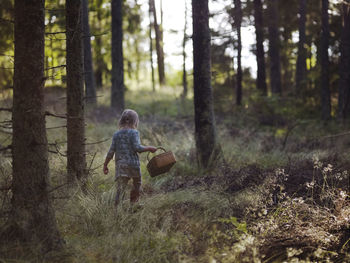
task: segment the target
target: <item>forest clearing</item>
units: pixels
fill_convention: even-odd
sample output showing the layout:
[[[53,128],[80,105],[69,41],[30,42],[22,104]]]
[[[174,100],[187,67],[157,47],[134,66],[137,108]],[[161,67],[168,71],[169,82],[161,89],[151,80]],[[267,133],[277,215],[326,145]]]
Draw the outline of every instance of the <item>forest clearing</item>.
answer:
[[[0,161],[0,262],[147,262],[220,263],[243,262],[350,262],[350,128],[349,124],[350,100],[350,0],[308,0],[184,0],[178,3],[164,0],[2,0],[0,4]],[[176,162],[168,172],[152,177],[147,167],[151,158],[161,153],[157,146],[175,154]]]

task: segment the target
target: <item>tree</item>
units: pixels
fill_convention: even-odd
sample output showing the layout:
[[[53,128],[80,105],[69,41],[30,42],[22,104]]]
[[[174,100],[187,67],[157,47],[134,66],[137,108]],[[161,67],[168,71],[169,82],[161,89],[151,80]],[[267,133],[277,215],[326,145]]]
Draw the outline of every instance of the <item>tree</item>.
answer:
[[[187,38],[188,38],[186,33],[187,29],[187,7],[186,0],[184,2],[185,6],[184,23],[184,31],[182,47],[183,63],[183,74],[182,79],[183,89],[182,98],[186,98],[187,97],[188,89],[187,80],[186,61],[187,56],[186,52],[186,48]]]
[[[112,81],[111,104],[112,108],[116,110],[119,114],[123,111],[125,106],[124,97],[124,72],[123,61],[124,63],[123,54],[123,31],[122,22],[123,18],[122,5],[123,0],[112,0]]]
[[[45,0],[33,0],[27,1],[15,0],[15,60],[13,102],[13,133],[12,150],[13,166],[12,195],[12,208],[9,223],[8,236],[12,241],[16,239],[25,245],[38,245],[41,254],[56,249],[60,249],[63,245],[55,220],[55,215],[50,201],[48,188],[49,184],[48,147],[45,124],[45,114],[43,102],[44,94],[44,48],[45,18],[44,14],[45,6]],[[7,237],[1,237],[2,241]]]
[[[280,45],[278,23],[277,0],[268,0],[268,16],[269,47],[270,69],[270,74],[271,92],[277,94],[281,94],[282,90],[281,80],[280,57]]]
[[[72,182],[77,179],[82,182],[84,187],[87,178],[85,148],[85,129],[84,106],[83,63],[83,49],[81,17],[82,11],[82,4],[81,0],[66,0],[66,40],[67,86],[67,160],[68,180]]]
[[[300,0],[299,3],[299,33],[298,52],[296,70],[296,89],[297,93],[301,94],[306,88],[306,47],[305,49],[306,37],[305,31],[306,23],[306,0]]]
[[[340,77],[339,82],[339,87],[338,108],[338,113],[339,117],[344,119],[348,117],[349,110],[350,90],[350,5],[349,7],[350,1],[348,0],[343,4],[343,23],[341,39],[340,45],[340,49],[341,53],[339,65],[339,73]]]
[[[157,17],[155,4],[154,0],[150,0],[149,3],[150,3],[150,7],[152,11],[153,15],[153,23],[155,31],[156,41],[157,63],[158,61],[158,71],[159,81],[161,85],[164,85],[166,81],[165,77],[164,66],[164,55],[162,37],[162,32],[157,20]]]
[[[242,102],[242,69],[241,60],[242,46],[241,33],[242,13],[241,0],[234,0],[234,19],[237,32],[237,73],[236,94],[236,104],[241,106]]]
[[[149,32],[150,50],[150,56],[151,72],[152,86],[152,90],[155,91],[155,78],[154,74],[153,57],[153,47],[152,30],[152,26],[153,28],[152,21],[152,10],[151,5],[152,5],[151,1],[153,0],[149,0],[149,19],[150,23],[149,26]]]
[[[197,155],[200,166],[205,167],[210,166],[213,154],[216,147],[216,143],[215,121],[213,107],[213,99],[211,81],[210,37],[209,20],[208,0],[192,0],[193,32],[193,55],[194,95],[195,121],[195,132]]]
[[[263,43],[264,41],[263,16],[263,11],[262,4],[261,0],[254,0],[254,11],[256,39],[256,46],[257,68],[257,88],[265,97],[267,94],[266,75],[265,58]]]
[[[85,88],[85,92],[86,102],[90,104],[97,104],[96,95],[96,85],[95,80],[92,60],[91,39],[90,33],[89,16],[88,0],[82,0],[82,20],[84,45],[84,70]]]
[[[321,70],[321,117],[323,120],[327,120],[330,118],[331,106],[330,102],[329,75],[329,57],[328,53],[329,43],[329,17],[328,12],[329,4],[328,0],[322,0],[322,13],[321,17],[322,21],[321,44],[320,48]]]

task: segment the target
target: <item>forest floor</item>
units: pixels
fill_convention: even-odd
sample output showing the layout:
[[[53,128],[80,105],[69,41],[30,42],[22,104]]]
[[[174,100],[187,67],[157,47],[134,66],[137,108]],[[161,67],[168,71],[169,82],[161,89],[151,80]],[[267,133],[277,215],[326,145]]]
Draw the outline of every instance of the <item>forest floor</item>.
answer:
[[[211,170],[200,170],[196,164],[192,105],[190,100],[182,101],[170,90],[158,92],[156,98],[148,91],[141,91],[136,95],[127,95],[127,106],[139,112],[141,141],[145,145],[162,146],[174,152],[178,162],[168,173],[151,179],[146,169],[147,154],[141,154],[143,189],[141,199],[136,205],[131,205],[127,199],[115,211],[113,203],[115,193],[114,176],[114,164],[110,163],[110,172],[107,176],[102,173],[102,165],[113,134],[117,128],[116,114],[107,106],[107,96],[99,97],[99,107],[87,109],[86,119],[87,157],[89,172],[88,194],[83,194],[80,190],[66,187],[66,161],[64,155],[66,148],[65,120],[47,116],[48,137],[51,144],[50,150],[59,154],[50,154],[50,175],[52,187],[52,198],[60,231],[66,243],[67,251],[58,255],[47,255],[47,261],[68,262],[241,262],[345,262],[350,261],[349,203],[350,139],[349,127],[331,121],[327,125],[314,118],[301,117],[289,103],[271,101],[250,101],[249,107],[217,113],[217,133],[223,156]],[[47,110],[57,114],[64,114],[64,94],[59,90],[52,90],[46,97]],[[9,154],[1,153],[0,186],[10,184],[11,162]],[[19,247],[10,246],[0,252],[0,262],[27,262],[19,252]],[[6,220],[6,212],[9,208],[10,191],[0,191],[0,228]],[[8,133],[0,133],[0,145],[5,146],[10,141]],[[10,119],[8,113],[0,112],[1,119]],[[3,99],[1,106],[8,106],[10,102]]]

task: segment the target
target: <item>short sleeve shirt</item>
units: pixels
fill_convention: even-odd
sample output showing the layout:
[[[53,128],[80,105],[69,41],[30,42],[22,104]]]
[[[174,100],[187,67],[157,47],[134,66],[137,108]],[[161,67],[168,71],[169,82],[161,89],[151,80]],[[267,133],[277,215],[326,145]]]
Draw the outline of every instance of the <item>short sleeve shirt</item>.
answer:
[[[115,153],[115,159],[116,167],[119,165],[125,165],[131,167],[138,168],[140,167],[140,163],[138,155],[138,152],[144,152],[145,147],[141,145],[140,141],[139,132],[135,129],[122,129],[114,133],[112,141],[108,154],[109,157],[113,157]]]

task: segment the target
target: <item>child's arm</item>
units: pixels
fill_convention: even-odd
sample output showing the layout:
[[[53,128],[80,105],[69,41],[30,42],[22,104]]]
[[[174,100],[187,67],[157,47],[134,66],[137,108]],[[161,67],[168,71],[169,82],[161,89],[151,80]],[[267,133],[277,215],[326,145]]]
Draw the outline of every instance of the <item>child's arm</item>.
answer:
[[[109,170],[108,169],[108,164],[113,157],[113,155],[107,154],[107,157],[106,155],[105,161],[103,166],[103,170],[104,174],[108,174]]]
[[[132,139],[132,144],[135,151],[141,153],[141,152],[145,152],[149,151],[153,153],[154,152],[158,149],[157,148],[152,146],[145,146],[141,145],[139,134],[139,132],[137,131],[133,134]]]

